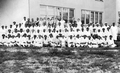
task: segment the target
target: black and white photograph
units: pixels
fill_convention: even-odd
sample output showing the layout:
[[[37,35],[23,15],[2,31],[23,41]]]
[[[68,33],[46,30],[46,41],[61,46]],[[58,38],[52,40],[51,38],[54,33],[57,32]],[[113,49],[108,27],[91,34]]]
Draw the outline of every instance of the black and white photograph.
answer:
[[[120,73],[120,0],[0,0],[0,73]]]

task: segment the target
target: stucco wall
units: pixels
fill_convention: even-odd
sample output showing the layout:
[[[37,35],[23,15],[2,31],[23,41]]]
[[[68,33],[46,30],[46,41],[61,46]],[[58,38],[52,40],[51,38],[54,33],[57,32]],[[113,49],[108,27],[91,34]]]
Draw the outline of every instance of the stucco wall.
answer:
[[[102,11],[103,13],[103,21],[104,19],[104,2],[97,1],[93,0],[30,0],[30,16],[31,18],[35,18],[40,16],[40,4],[51,5],[56,6],[67,7],[71,8],[75,8],[75,17],[77,18],[81,18],[81,9],[91,10],[96,11]],[[28,4],[28,0],[0,0],[0,24],[4,24],[7,25],[12,24],[13,20],[14,21],[20,22],[24,16],[28,17],[29,15]]]
[[[110,25],[114,22],[116,22],[116,0],[104,0],[105,2],[105,8],[104,6],[105,12],[105,22],[106,22]]]
[[[22,21],[22,20],[24,16],[28,17],[28,0],[0,0],[0,24],[2,24],[7,25],[12,24],[13,21],[17,21],[18,22]]]
[[[40,4],[48,5],[57,6],[64,7],[75,8],[75,18],[81,18],[81,9],[91,10],[96,11],[102,11],[103,13],[103,22],[104,20],[104,2],[97,1],[93,0],[32,0],[30,1],[31,5],[30,8],[31,12],[30,10],[31,13],[30,14],[32,18],[39,16],[40,16],[40,11],[39,7],[40,9]]]

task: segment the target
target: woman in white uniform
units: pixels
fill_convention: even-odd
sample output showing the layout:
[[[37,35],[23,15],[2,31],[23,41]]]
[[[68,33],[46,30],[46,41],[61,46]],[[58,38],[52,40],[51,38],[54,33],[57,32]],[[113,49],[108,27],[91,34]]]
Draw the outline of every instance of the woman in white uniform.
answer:
[[[111,30],[114,41],[116,41],[117,40],[118,28],[115,24],[114,22],[112,26],[111,25]]]

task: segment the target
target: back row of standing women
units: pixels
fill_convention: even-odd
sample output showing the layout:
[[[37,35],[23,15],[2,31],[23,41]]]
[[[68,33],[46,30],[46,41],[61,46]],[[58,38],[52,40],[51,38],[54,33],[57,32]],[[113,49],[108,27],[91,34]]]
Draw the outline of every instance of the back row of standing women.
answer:
[[[106,25],[101,25],[97,23],[96,24],[92,24],[87,26],[82,25],[80,19],[71,23],[64,23],[66,22],[62,19],[60,20],[52,18],[51,19],[49,18],[45,19],[39,18],[41,19],[37,18],[37,19],[35,22],[33,18],[30,22],[30,19],[28,19],[27,21],[25,16],[24,19],[21,23],[17,24],[16,22],[13,22],[13,24],[9,26],[1,26],[0,31],[0,43],[1,45],[12,46],[16,45],[25,47],[26,46],[34,46],[38,47],[51,46],[70,47],[88,47],[93,48],[110,46],[108,47],[115,47],[115,40],[117,40],[117,31],[118,33],[117,26],[115,24],[114,22],[111,26],[106,23],[104,24]]]

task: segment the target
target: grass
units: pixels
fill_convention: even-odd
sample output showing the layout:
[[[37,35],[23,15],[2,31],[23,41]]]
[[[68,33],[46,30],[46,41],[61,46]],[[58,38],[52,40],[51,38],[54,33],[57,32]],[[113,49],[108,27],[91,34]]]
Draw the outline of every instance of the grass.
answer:
[[[48,53],[40,52],[36,51],[42,49],[40,48],[34,48],[36,49],[30,48],[26,48],[30,50],[30,52],[28,53],[19,51],[17,52],[1,51],[0,52],[0,72],[10,73],[9,72],[9,71],[13,71],[13,73],[21,72],[26,73],[34,73],[34,71],[45,65],[47,67],[44,67],[40,70],[37,71],[41,72],[43,71],[49,73],[54,73],[53,66],[62,70],[63,69],[67,70],[67,69],[71,68],[74,69],[79,70],[80,73],[90,73],[85,68],[89,69],[93,68],[93,69],[98,67],[99,69],[104,71],[107,70],[113,72],[111,71],[117,70],[113,68],[114,64],[113,66],[113,63],[117,64],[115,66],[119,66],[118,63],[120,63],[120,52],[110,52],[104,51],[106,52],[100,51],[82,51],[81,53],[81,50],[77,48],[66,48],[61,50],[63,51],[60,51],[56,48],[52,49],[50,48],[46,48],[44,49],[49,49],[49,51]],[[13,60],[15,61],[14,65],[16,66],[9,68],[9,66],[5,63],[10,61]],[[28,58],[32,58],[32,61],[37,60],[33,63],[34,62],[27,62]],[[29,67],[22,63],[28,63],[33,68]],[[74,50],[78,51],[77,52],[77,54],[72,52]],[[52,61],[53,58],[55,58],[56,59]],[[74,63],[70,63],[70,59],[72,62]],[[8,48],[6,47],[5,47],[6,49]],[[19,49],[18,46],[17,49]],[[8,71],[5,70],[7,69]],[[22,47],[21,49],[23,49]],[[57,71],[56,69],[55,71]],[[91,73],[93,73],[92,71]],[[38,65],[40,66],[37,66]]]

